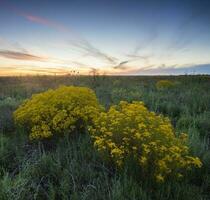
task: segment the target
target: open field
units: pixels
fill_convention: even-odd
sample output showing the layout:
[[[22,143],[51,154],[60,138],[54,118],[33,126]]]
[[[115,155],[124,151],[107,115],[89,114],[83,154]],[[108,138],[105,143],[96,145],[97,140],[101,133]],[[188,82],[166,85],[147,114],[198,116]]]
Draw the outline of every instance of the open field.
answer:
[[[37,76],[15,77],[0,77],[0,200],[15,199],[63,199],[128,200],[199,200],[210,199],[210,76],[206,75],[160,76],[96,76]],[[112,105],[117,104],[121,101],[143,101],[146,107],[150,110],[163,115],[169,118],[177,135],[183,132],[188,134],[189,140],[188,144],[192,155],[200,158],[203,164],[201,168],[189,171],[181,180],[169,179],[160,184],[156,184],[148,179],[138,179],[139,175],[133,176],[132,166],[117,171],[113,166],[107,165],[90,143],[92,143],[89,134],[80,133],[71,137],[61,137],[47,146],[41,142],[31,142],[28,138],[29,133],[24,129],[15,125],[13,118],[13,113],[24,100],[31,97],[33,94],[43,92],[51,88],[54,89],[61,85],[84,86],[93,89],[101,104],[107,109]],[[173,86],[158,88],[156,84],[161,80],[169,80],[175,84]]]

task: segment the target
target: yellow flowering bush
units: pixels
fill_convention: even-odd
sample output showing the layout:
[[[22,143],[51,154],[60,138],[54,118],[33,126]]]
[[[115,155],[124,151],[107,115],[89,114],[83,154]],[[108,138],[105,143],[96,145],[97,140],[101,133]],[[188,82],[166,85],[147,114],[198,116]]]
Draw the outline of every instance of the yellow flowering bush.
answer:
[[[176,83],[172,82],[174,81],[166,80],[161,80],[156,83],[156,87],[158,90],[169,89],[175,87]]]
[[[56,134],[62,134],[70,132],[88,125],[97,114],[100,108],[98,101],[95,94],[91,89],[83,87],[66,86],[62,86],[57,89],[53,90],[51,89],[45,92],[38,94],[33,95],[31,99],[25,101],[14,113],[14,117],[16,124],[30,128],[30,139],[40,139],[49,138]]]
[[[90,127],[91,136],[94,138],[94,145],[104,159],[120,168],[129,160],[132,160],[136,163],[143,177],[153,176],[151,178],[162,183],[168,176],[182,177],[185,170],[188,170],[194,167],[201,167],[202,164],[199,158],[190,156],[188,147],[186,146],[187,134],[181,134],[180,137],[176,137],[174,133],[173,128],[168,118],[166,118],[161,115],[157,115],[153,112],[148,111],[142,102],[138,102],[128,103],[122,100],[119,105],[113,106],[106,112],[101,112],[99,117],[94,120],[94,126]]]

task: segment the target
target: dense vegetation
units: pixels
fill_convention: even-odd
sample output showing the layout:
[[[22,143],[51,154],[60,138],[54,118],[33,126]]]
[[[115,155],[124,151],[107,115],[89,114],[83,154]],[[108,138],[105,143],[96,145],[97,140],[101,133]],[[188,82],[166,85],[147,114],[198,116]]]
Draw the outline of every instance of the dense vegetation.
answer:
[[[29,99],[22,103],[19,107],[14,113],[14,119],[16,123],[24,128],[29,128],[30,132],[30,140],[46,139],[57,136],[71,133],[76,131],[80,132],[89,124],[98,112],[100,108],[98,101],[94,92],[90,89],[85,87],[62,86],[54,90],[50,89],[45,92],[38,94],[33,95],[31,99]]]
[[[107,160],[118,168],[130,168],[132,170],[136,169],[135,177],[139,176],[139,180],[159,182],[163,182],[169,177],[174,180],[183,177],[185,171],[190,170],[194,167],[201,167],[202,165],[200,159],[189,155],[189,150],[186,144],[188,140],[186,134],[182,133],[178,136],[175,136],[172,126],[169,120],[161,115],[157,115],[153,112],[148,111],[142,102],[138,101],[130,103],[123,101],[121,101],[119,105],[114,105],[106,112],[101,112],[98,118],[95,119],[94,126],[90,128],[91,135],[94,139],[94,145],[101,155],[104,160]]]
[[[0,199],[112,199],[148,199],[178,199],[209,199],[210,189],[210,142],[210,76],[148,77],[108,77],[104,76],[82,77],[77,76],[61,77],[47,77],[37,76],[35,77],[11,77],[0,78],[0,195]],[[201,159],[203,165],[200,169],[196,169],[187,173],[182,179],[178,180],[172,178],[166,180],[160,184],[156,184],[147,178],[140,179],[134,166],[129,167],[117,170],[103,160],[101,156],[93,146],[92,141],[89,135],[85,134],[85,130],[80,130],[80,134],[73,134],[58,138],[51,145],[41,142],[31,142],[28,138],[30,131],[14,125],[12,114],[19,105],[36,93],[43,92],[51,88],[56,88],[60,85],[68,85],[85,86],[94,90],[101,104],[107,109],[113,104],[117,104],[121,101],[143,101],[148,110],[162,114],[170,119],[174,127],[174,131],[178,135],[183,132],[188,133],[190,154]],[[158,84],[162,87],[157,86],[159,80],[169,80],[168,84]]]

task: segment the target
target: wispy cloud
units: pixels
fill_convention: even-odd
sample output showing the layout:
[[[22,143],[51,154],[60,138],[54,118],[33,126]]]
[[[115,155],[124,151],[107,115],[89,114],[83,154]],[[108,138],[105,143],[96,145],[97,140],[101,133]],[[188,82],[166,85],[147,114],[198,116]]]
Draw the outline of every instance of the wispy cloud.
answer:
[[[28,12],[26,12],[20,9],[16,6],[10,2],[4,2],[5,7],[17,15],[23,17],[27,20],[31,22],[39,24],[50,27],[59,31],[67,32],[69,33],[73,33],[73,31],[68,28],[70,27],[67,27],[64,25],[54,20],[51,20],[44,17],[35,15]]]
[[[188,64],[180,66],[179,66],[176,64],[169,66],[162,65],[158,67],[153,65],[145,67],[133,68],[131,68],[126,71],[121,71],[118,73],[124,75],[122,74],[135,75],[133,74],[140,75],[169,75],[174,74],[172,75],[189,74],[209,74],[210,72],[210,63],[206,63],[208,64]]]
[[[145,66],[149,65],[149,59],[153,56],[144,56],[132,54],[129,54],[125,55],[129,58],[132,58],[127,60],[122,61],[117,65],[113,66],[113,70],[114,69],[126,70],[133,67],[130,67],[133,65],[130,63],[137,61],[142,60],[144,61],[144,65],[147,65]]]
[[[93,45],[87,40],[86,39],[83,39],[79,40],[73,40],[69,41],[69,44],[75,48],[75,50],[79,51],[83,56],[91,56],[102,60],[110,64],[117,64],[115,63],[119,60],[117,58],[109,55],[105,53],[99,49],[97,48]]]
[[[7,50],[0,50],[0,56],[6,58],[20,60],[40,61],[44,62],[42,61],[47,61],[48,59],[44,57],[38,56],[32,54],[15,51]]]
[[[57,30],[67,32],[71,32],[72,34],[72,31],[70,29],[63,25],[57,22],[41,17],[29,14],[22,12],[18,12],[20,16],[21,15],[22,16],[29,21],[40,24],[50,27],[51,27]]]
[[[18,9],[19,8],[12,6],[14,7],[12,7],[16,14],[23,17],[30,22],[40,24],[54,29],[55,30],[62,32],[65,32],[69,34],[70,35],[68,36],[73,38],[73,40],[70,40],[69,44],[74,47],[76,48],[76,50],[84,54],[81,56],[92,56],[94,57],[102,60],[109,63],[110,64],[116,64],[116,62],[117,58],[114,57],[109,55],[101,50],[97,48],[86,39],[80,35],[80,34],[66,26],[60,23],[50,19],[45,18],[29,13],[23,11]]]
[[[128,63],[130,66],[130,63],[140,60],[143,60],[145,66],[150,64],[150,58],[154,57],[152,56],[154,55],[144,55],[142,52],[146,49],[151,45],[152,45],[155,40],[157,39],[158,35],[157,30],[155,25],[148,33],[146,37],[142,41],[137,44],[135,48],[129,53],[125,55],[128,59],[121,62],[116,66],[112,67],[115,69],[119,69],[126,70],[129,68]],[[125,66],[126,65],[128,66]]]
[[[192,33],[190,29],[193,25],[194,27],[198,21],[202,19],[203,16],[208,15],[209,11],[209,3],[207,0],[205,3],[205,1],[201,3],[198,3],[196,7],[191,6],[189,5],[190,12],[182,21],[178,26],[176,29],[177,29],[177,32],[172,36],[171,41],[167,49],[170,55],[171,54],[178,52],[185,51],[189,48],[189,46],[193,41],[191,36],[190,38],[190,34]],[[208,17],[210,16],[205,16]]]
[[[78,36],[74,38],[74,40],[69,42],[69,44],[73,46],[79,51],[84,54],[82,55],[85,56],[92,56],[98,58],[103,59],[103,60],[113,64],[116,60],[117,59],[103,52],[94,46],[87,40],[81,37],[82,36]],[[46,19],[41,17],[23,13],[21,13],[21,16],[25,17],[27,20],[50,27],[51,27],[59,31],[62,31],[70,33],[75,36],[75,32],[74,34],[73,31],[63,25],[58,23],[51,20]]]
[[[137,45],[131,53],[130,55],[135,55],[133,56],[139,55],[139,52],[145,49],[151,45],[152,45],[152,44],[158,37],[158,33],[156,29],[156,26],[155,26],[148,32],[150,33],[148,33],[146,38],[143,38],[143,40],[137,44]]]
[[[20,43],[16,41],[12,41],[2,37],[0,37],[0,46],[3,47],[5,48],[3,49],[17,50],[25,53],[29,53],[28,52]]]

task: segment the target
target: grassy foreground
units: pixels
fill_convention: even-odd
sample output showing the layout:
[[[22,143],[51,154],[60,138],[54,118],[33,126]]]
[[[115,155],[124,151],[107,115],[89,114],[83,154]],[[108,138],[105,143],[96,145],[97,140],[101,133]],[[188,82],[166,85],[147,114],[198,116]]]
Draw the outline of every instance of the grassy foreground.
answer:
[[[129,199],[133,200],[156,199],[181,199],[186,200],[191,199],[210,199],[210,142],[210,76],[204,76],[154,77],[108,77],[104,76],[84,77],[37,77],[26,77],[0,78],[0,194],[0,199],[102,199]],[[15,127],[12,118],[12,113],[22,101],[35,93],[58,87],[60,85],[75,85],[86,86],[94,89],[101,103],[107,108],[111,105],[117,103],[122,100],[130,101],[139,100],[143,101],[150,110],[163,114],[171,119],[177,133],[184,132],[188,133],[190,140],[190,146],[192,154],[201,158],[203,165],[201,169],[191,172],[181,181],[170,180],[159,185],[155,185],[145,180],[136,180],[134,176],[131,176],[133,170],[127,169],[117,172],[112,168],[103,163],[96,151],[92,147],[90,138],[87,134],[81,133],[78,135],[73,135],[68,138],[62,138],[47,148],[41,143],[30,143],[25,132]],[[165,79],[176,82],[176,86],[171,88],[159,89],[156,88],[156,82]]]

